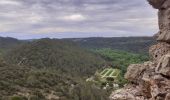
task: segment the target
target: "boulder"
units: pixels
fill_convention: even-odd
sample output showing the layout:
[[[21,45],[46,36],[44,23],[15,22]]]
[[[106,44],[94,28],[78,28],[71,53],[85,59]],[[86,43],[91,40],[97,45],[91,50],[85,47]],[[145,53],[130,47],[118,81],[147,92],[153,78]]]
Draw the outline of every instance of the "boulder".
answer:
[[[126,71],[125,78],[129,81],[137,84],[140,83],[141,83],[143,75],[144,75],[145,71],[147,71],[152,72],[150,71],[156,67],[153,66],[155,66],[153,62],[147,61],[149,62],[146,62],[142,64],[131,64],[127,69],[127,73]]]
[[[125,78],[131,82],[136,83],[137,83],[140,76],[145,69],[145,68],[146,67],[141,64],[132,64],[128,67],[127,72],[125,75]]]

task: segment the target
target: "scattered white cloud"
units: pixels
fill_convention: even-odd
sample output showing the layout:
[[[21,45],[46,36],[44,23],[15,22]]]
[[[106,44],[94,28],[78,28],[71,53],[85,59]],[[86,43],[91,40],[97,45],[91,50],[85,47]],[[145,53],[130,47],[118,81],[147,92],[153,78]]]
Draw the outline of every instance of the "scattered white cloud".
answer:
[[[0,0],[0,5],[13,5],[17,6],[20,5],[20,2],[18,2],[14,0]]]
[[[68,21],[82,21],[86,20],[86,17],[81,14],[74,14],[66,16],[65,16],[61,19]]]
[[[28,33],[41,34],[47,34],[52,33],[63,32],[70,31],[70,32],[72,31],[65,28],[59,27],[43,27],[45,28],[41,28],[28,31]]]
[[[27,20],[28,23],[34,24],[41,23],[43,21],[43,17],[42,16],[37,14],[32,13],[28,16],[27,16],[25,20]]]

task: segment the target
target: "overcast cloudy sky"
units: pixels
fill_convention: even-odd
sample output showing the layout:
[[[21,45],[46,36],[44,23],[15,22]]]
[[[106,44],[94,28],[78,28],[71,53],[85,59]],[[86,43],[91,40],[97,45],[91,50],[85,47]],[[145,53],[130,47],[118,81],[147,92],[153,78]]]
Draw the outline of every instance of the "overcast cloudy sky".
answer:
[[[78,37],[104,37],[125,36],[150,36],[157,32],[158,29],[157,24],[157,11],[152,8],[145,0],[0,0],[0,36],[7,36],[16,37],[22,39],[34,38],[47,37],[61,38]]]

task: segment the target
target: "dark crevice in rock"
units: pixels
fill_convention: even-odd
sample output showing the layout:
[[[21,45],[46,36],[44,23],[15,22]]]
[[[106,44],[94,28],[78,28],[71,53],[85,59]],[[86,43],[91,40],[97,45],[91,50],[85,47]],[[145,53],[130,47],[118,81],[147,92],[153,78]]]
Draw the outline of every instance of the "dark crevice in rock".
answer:
[[[161,76],[169,80],[170,80],[170,76],[167,76],[163,74],[160,74]]]

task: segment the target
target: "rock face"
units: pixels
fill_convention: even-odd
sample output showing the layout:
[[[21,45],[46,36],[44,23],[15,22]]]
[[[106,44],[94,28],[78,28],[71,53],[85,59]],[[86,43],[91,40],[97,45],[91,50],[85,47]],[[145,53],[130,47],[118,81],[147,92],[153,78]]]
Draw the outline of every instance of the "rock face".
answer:
[[[169,77],[170,77],[170,54],[166,54],[168,55],[163,56],[160,60],[156,69],[156,72],[166,76]]]
[[[154,8],[159,9],[158,13],[159,27],[160,31],[158,32],[158,36],[157,40],[159,41],[170,42],[170,0],[148,0],[149,2]]]
[[[128,67],[127,72],[124,77],[129,81],[129,84],[122,89],[113,92],[110,97],[110,100],[170,100],[170,0],[147,0],[153,7],[159,10],[158,14],[159,18],[159,27],[160,31],[157,35],[157,39],[158,43],[157,44],[150,47],[149,52],[151,60],[142,64],[133,64]]]
[[[150,57],[152,58],[152,61],[159,62],[159,61],[163,55],[165,55],[169,53],[170,53],[170,44],[163,42],[159,42],[159,43],[150,47],[149,50]]]

